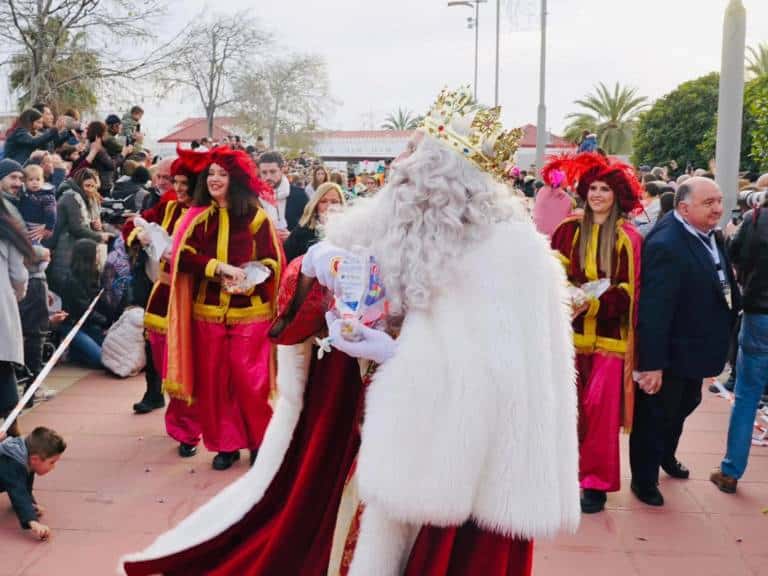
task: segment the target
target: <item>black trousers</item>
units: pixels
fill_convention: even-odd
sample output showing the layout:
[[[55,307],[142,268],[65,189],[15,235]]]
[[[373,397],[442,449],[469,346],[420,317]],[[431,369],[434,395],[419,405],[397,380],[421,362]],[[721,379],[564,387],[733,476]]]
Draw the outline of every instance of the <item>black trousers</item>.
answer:
[[[162,376],[158,369],[154,364],[149,338],[145,338],[146,365],[145,368],[146,392],[142,399],[148,401],[156,400],[163,397],[162,388]]]
[[[633,428],[630,438],[630,460],[633,482],[642,487],[654,486],[658,483],[659,469],[662,463],[675,457],[685,420],[702,401],[702,379],[688,379],[664,374],[661,390],[656,395],[648,395],[637,387],[635,399],[635,411]]]
[[[20,313],[24,338],[24,358],[26,366],[32,374],[36,375],[42,370],[42,361],[44,337],[49,328],[48,309],[48,291],[45,279],[35,278],[30,278],[26,296],[19,304]]]
[[[19,397],[15,372],[14,364],[6,361],[0,361],[0,417],[6,418],[19,402]]]

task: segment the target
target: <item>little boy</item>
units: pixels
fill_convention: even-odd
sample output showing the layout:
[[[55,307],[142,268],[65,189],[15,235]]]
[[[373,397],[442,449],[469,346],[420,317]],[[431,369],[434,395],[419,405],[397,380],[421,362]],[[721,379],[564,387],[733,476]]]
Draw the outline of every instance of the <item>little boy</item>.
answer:
[[[32,244],[39,244],[41,240],[52,236],[56,222],[57,209],[55,195],[51,188],[45,186],[45,180],[43,168],[35,164],[29,164],[24,168],[25,180],[25,186],[19,202],[19,210],[27,226]]]
[[[10,437],[0,441],[0,492],[7,492],[22,528],[31,530],[35,537],[44,540],[49,538],[51,531],[49,527],[39,522],[44,510],[37,503],[32,492],[35,474],[44,475],[53,470],[66,447],[65,441],[54,431],[44,427],[36,427],[26,438]]]

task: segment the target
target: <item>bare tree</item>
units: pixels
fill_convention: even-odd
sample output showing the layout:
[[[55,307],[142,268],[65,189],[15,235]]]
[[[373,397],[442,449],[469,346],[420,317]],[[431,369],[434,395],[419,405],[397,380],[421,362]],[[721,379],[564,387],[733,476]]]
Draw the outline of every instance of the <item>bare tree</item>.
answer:
[[[184,88],[193,90],[198,96],[207,118],[208,136],[213,137],[214,119],[217,111],[232,102],[232,81],[243,66],[249,62],[269,41],[269,35],[260,28],[254,19],[243,12],[233,15],[219,16],[192,28],[185,39],[185,47],[176,55],[175,62],[165,75],[165,84],[170,88]]]
[[[156,73],[170,62],[175,39],[142,53],[137,47],[143,42],[156,39],[153,31],[158,18],[165,14],[165,0],[3,0],[0,4],[0,35],[10,56],[1,64],[10,64],[23,75],[16,84],[22,92],[22,100],[28,102],[42,100],[55,102],[58,91],[70,85],[84,80],[95,81],[117,77],[128,79],[142,78]],[[67,52],[72,46],[66,39],[74,35],[87,41],[80,47],[99,57],[82,67],[73,66],[61,67],[60,62],[73,56]],[[125,50],[126,43],[120,40],[131,38],[131,49]],[[62,68],[68,72],[62,75]]]
[[[317,55],[290,55],[284,58],[271,59],[258,68],[248,71],[239,77],[235,85],[235,102],[233,108],[239,120],[251,133],[263,131],[268,132],[270,147],[276,148],[278,133],[294,133],[304,130],[313,130],[321,114],[336,104],[330,95],[326,63],[323,58]]]

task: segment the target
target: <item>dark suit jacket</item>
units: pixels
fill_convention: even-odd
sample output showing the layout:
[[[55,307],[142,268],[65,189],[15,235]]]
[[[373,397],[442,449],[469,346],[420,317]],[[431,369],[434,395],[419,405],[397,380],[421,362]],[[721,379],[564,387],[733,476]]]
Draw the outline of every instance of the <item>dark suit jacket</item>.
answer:
[[[289,231],[293,231],[299,223],[305,207],[308,202],[308,198],[304,190],[295,186],[291,186],[289,195],[286,201],[285,217]]]
[[[687,231],[671,212],[661,220],[649,234],[644,242],[638,325],[638,369],[642,371],[663,370],[678,377],[696,379],[720,375],[726,361],[732,328],[740,305],[740,293],[722,243],[718,241],[721,261],[731,287],[733,309],[729,308],[712,258],[703,243]]]

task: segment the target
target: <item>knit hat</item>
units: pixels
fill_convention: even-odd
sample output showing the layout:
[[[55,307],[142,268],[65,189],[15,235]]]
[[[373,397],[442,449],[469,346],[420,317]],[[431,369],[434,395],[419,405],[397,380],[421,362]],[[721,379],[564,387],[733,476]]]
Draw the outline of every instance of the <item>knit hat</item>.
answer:
[[[16,160],[5,158],[7,159],[0,160],[0,180],[11,174],[15,172],[21,172],[23,175],[23,170],[22,165],[15,161]]]

